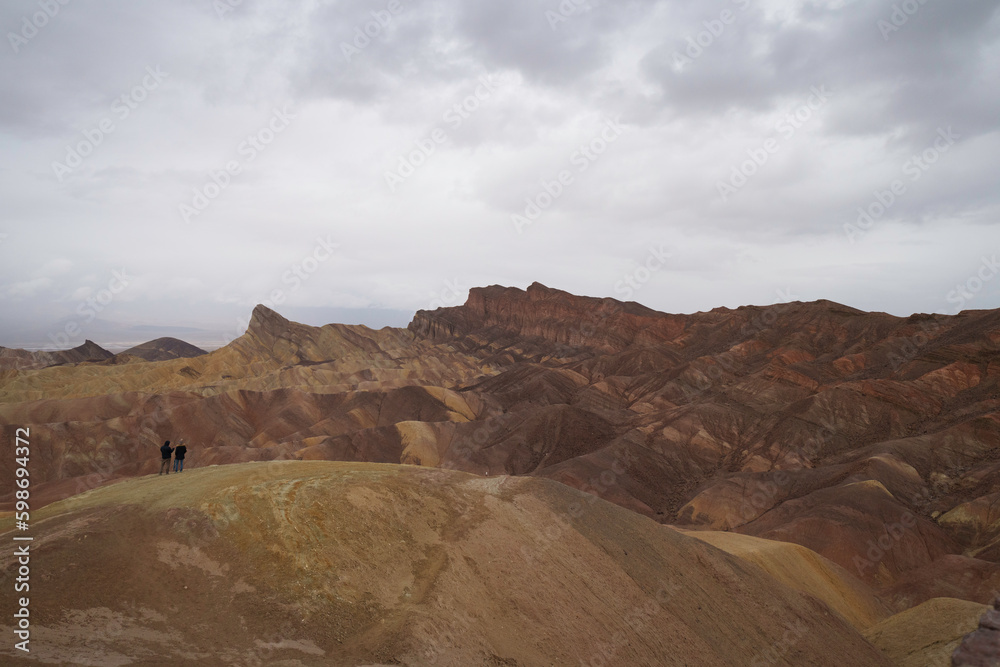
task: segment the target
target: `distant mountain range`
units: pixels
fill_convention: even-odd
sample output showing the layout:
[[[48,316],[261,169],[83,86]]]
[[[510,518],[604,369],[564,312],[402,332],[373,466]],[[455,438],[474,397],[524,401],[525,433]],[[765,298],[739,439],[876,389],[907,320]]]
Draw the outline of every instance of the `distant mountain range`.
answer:
[[[147,342],[115,354],[101,347],[92,341],[86,340],[84,344],[69,350],[52,352],[46,351],[37,351],[0,347],[0,370],[10,369],[25,370],[38,369],[69,364],[90,363],[127,363],[134,360],[149,361],[160,361],[179,358],[191,358],[206,354],[206,351],[179,339],[166,337]]]
[[[157,447],[166,439],[188,439],[190,467],[275,460],[376,462],[453,469],[483,476],[527,476],[551,479],[682,530],[721,532],[800,545],[833,562],[892,611],[947,608],[934,600],[950,597],[985,605],[1000,588],[1000,311],[968,311],[955,316],[871,314],[828,301],[725,309],[683,316],[657,312],[635,303],[576,296],[535,283],[526,290],[496,286],[473,289],[465,305],[417,312],[407,329],[331,324],[319,328],[293,322],[260,305],[244,335],[210,354],[175,339],[160,339],[115,356],[90,343],[57,359],[4,350],[0,392],[0,420],[30,427],[51,449],[33,463],[33,499],[42,504],[115,480],[154,473],[159,465]]]
[[[156,339],[128,349],[118,355],[138,357],[146,361],[161,361],[180,358],[193,358],[206,354],[206,351],[176,338],[165,337]]]
[[[11,319],[0,322],[0,344],[12,348],[51,352],[78,346],[86,338],[99,343],[104,348],[116,353],[150,340],[161,338],[174,338],[184,340],[203,349],[216,349],[226,345],[245,331],[248,321],[249,309],[231,304],[221,304],[213,308],[206,307],[188,308],[178,304],[168,305],[184,312],[187,320],[198,324],[187,326],[132,324],[118,321],[102,315],[86,323],[79,318],[63,318],[41,324]],[[333,322],[363,324],[373,328],[388,326],[405,327],[412,317],[413,312],[386,308],[283,307],[283,313],[296,321],[317,325]],[[163,313],[140,310],[132,316],[140,321],[163,321]]]

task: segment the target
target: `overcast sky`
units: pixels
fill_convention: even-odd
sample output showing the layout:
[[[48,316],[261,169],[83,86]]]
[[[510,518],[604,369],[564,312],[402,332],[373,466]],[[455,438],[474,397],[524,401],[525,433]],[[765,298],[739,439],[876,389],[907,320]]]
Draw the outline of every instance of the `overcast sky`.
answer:
[[[823,298],[900,315],[1000,306],[1000,0],[669,0],[387,0],[290,3],[264,0],[181,0],[137,3],[78,0],[4,1],[0,7],[0,302],[0,345],[44,345],[72,325],[71,345],[133,326],[136,341],[170,324],[237,336],[255,303],[271,302],[277,311],[314,324],[335,320],[404,326],[416,309],[463,303],[469,287],[496,284],[525,287],[534,281],[580,294],[630,299],[669,313]]]

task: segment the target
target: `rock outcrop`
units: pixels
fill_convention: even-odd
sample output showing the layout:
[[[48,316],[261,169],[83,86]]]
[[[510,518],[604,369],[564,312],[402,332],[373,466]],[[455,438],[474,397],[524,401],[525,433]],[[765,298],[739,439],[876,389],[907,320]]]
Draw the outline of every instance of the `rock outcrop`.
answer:
[[[1000,584],[1000,543],[995,502],[1000,490],[1000,311],[969,311],[955,316],[867,313],[827,301],[725,309],[687,315],[658,313],[638,304],[576,296],[535,284],[524,290],[494,286],[472,290],[466,305],[417,314],[408,329],[300,325],[259,305],[245,334],[224,348],[193,358],[99,366],[84,364],[5,372],[0,380],[0,421],[39,430],[32,489],[39,503],[156,469],[156,448],[165,439],[189,439],[189,466],[287,459],[395,462],[456,469],[485,476],[514,475],[550,478],[664,523],[791,542],[814,551],[861,580],[897,612],[935,598],[957,598],[984,604]],[[13,496],[0,497],[0,509],[10,508]],[[11,462],[0,459],[0,473],[8,474]]]
[[[898,613],[865,630],[864,636],[886,655],[896,667],[950,667],[952,654],[961,643],[965,634],[975,628],[985,606],[963,600],[948,598],[933,598],[911,609]]]
[[[76,364],[86,362],[97,362],[104,361],[113,357],[113,353],[102,348],[89,339],[78,347],[66,350],[50,351],[30,351],[21,349],[0,347],[0,371],[7,370],[26,370],[37,369],[67,364]]]
[[[168,337],[162,337],[128,349],[116,356],[125,355],[134,356],[146,361],[161,361],[180,358],[192,358],[207,354],[204,350],[179,339]]]
[[[987,611],[980,620],[978,628],[966,637],[955,651],[952,657],[953,667],[1000,667],[1000,594],[993,601],[993,608]]]
[[[496,286],[471,289],[466,305],[432,311],[418,311],[408,328],[418,335],[439,340],[471,335],[486,340],[540,340],[550,344],[614,351],[620,351],[630,346],[653,345],[678,337],[685,329],[685,318],[657,312],[636,303],[624,303],[611,299],[597,299],[580,297],[533,282],[526,290]]]

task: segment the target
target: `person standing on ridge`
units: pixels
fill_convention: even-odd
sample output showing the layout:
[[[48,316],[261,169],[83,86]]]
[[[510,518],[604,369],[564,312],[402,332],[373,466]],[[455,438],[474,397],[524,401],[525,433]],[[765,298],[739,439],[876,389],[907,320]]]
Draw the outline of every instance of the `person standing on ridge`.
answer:
[[[174,472],[183,472],[184,460],[186,452],[185,440],[182,439],[176,448],[174,454]]]
[[[160,471],[160,475],[164,474],[164,470],[168,475],[170,471],[170,465],[171,455],[174,450],[175,449],[170,447],[170,442],[168,439],[160,449],[162,459]]]

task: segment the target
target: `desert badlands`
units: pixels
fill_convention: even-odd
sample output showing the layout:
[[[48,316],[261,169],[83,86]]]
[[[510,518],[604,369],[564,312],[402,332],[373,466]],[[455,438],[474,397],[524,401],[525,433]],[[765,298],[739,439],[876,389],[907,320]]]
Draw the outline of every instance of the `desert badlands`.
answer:
[[[576,296],[535,283],[525,290],[497,286],[473,289],[465,305],[417,313],[407,329],[301,325],[258,305],[246,334],[210,353],[168,338],[114,355],[94,343],[56,354],[0,349],[0,413],[6,448],[22,436],[30,456],[30,525],[18,530],[15,457],[2,458],[0,576],[4,590],[13,590],[23,566],[30,569],[30,654],[0,645],[4,664],[159,665],[997,665],[1000,610],[990,609],[1000,590],[1000,310],[897,318],[824,301],[672,315],[631,303]],[[180,474],[158,475],[161,444],[183,438],[188,444],[187,466]],[[18,630],[17,601],[6,595],[3,634]]]

